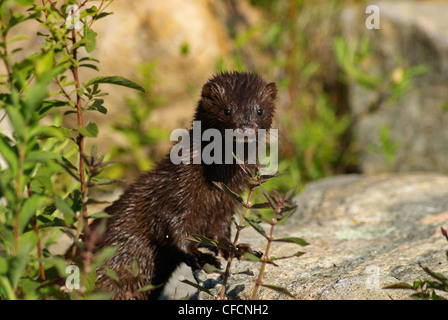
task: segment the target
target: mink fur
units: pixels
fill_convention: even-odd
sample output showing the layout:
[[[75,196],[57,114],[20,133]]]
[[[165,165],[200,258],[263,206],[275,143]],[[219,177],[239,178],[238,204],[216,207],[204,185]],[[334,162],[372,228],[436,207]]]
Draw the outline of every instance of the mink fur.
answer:
[[[242,192],[246,185],[244,173],[237,164],[173,164],[168,155],[152,170],[144,174],[125,191],[106,211],[112,217],[107,219],[106,230],[98,247],[116,246],[116,253],[98,270],[97,277],[98,287],[113,291],[113,299],[157,299],[163,291],[163,287],[175,269],[183,262],[195,269],[201,267],[212,258],[200,252],[196,244],[186,239],[193,234],[200,234],[223,243],[230,243],[231,218],[238,204],[231,196],[217,188],[212,181],[223,182],[236,192]],[[210,79],[203,87],[200,99],[198,103],[194,119],[201,122],[202,131],[212,127],[224,133],[224,129],[234,129],[248,127],[255,129],[270,129],[272,121],[277,91],[276,83],[268,83],[256,74],[232,72],[218,74]],[[112,269],[120,280],[118,284],[106,274],[105,267]],[[150,284],[161,286],[156,290],[137,292],[137,289]],[[134,260],[138,266],[138,275],[133,268]]]

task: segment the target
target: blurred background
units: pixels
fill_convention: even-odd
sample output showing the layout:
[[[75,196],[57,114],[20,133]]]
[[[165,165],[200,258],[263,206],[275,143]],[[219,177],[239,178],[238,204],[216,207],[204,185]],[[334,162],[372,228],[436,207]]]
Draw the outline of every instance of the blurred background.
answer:
[[[272,186],[284,191],[297,186],[299,191],[307,182],[335,174],[417,171],[434,171],[448,173],[448,89],[448,1],[378,1],[374,3],[364,1],[294,0],[271,1],[267,0],[134,0],[113,2],[107,10],[114,13],[96,24],[97,48],[94,55],[100,62],[101,75],[119,75],[138,81],[146,90],[145,95],[117,86],[103,89],[110,94],[104,98],[109,113],[96,119],[100,127],[100,136],[90,141],[117,163],[104,173],[112,178],[124,178],[129,183],[142,171],[150,169],[170,147],[169,135],[174,128],[189,128],[202,85],[212,74],[224,70],[249,70],[257,72],[268,81],[276,81],[279,87],[278,108],[274,127],[279,129],[279,171],[285,174],[280,178],[272,179]],[[84,79],[99,75],[96,71],[84,68]],[[372,3],[379,9],[378,16],[373,12],[366,13],[366,7]]]

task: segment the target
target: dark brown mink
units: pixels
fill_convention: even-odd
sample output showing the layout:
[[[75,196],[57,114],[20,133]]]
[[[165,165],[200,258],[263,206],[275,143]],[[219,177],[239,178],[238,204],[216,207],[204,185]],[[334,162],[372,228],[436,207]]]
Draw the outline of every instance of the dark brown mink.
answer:
[[[231,219],[237,205],[236,201],[230,196],[216,187],[212,182],[223,182],[236,192],[242,192],[246,185],[245,176],[238,164],[182,164],[173,164],[168,155],[152,170],[144,174],[125,191],[106,211],[112,217],[107,219],[106,230],[98,247],[115,246],[117,249],[113,257],[106,261],[97,274],[98,287],[114,291],[113,299],[157,299],[163,291],[164,286],[175,269],[183,262],[195,269],[201,268],[206,262],[211,263],[217,262],[214,257],[201,253],[194,242],[186,240],[190,235],[200,234],[223,243],[230,243]],[[275,108],[277,88],[275,83],[267,83],[258,75],[251,73],[228,72],[215,75],[203,86],[201,96],[197,106],[194,121],[201,121],[201,129],[215,128],[222,132],[226,129],[250,128],[257,129],[270,129]],[[105,267],[112,269],[120,279],[119,284],[106,275]],[[149,284],[161,286],[156,290],[141,292],[136,290]],[[134,260],[137,264],[139,271],[137,276],[132,272]],[[192,139],[192,129],[189,133]]]

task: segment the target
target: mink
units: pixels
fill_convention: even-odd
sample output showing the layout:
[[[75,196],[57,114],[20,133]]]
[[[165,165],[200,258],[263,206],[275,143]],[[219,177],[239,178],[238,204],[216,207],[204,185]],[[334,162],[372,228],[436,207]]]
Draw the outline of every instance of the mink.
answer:
[[[98,247],[115,246],[116,250],[113,256],[105,262],[97,272],[97,287],[113,291],[113,299],[158,299],[172,273],[181,263],[185,263],[194,270],[202,267],[213,258],[199,251],[196,243],[188,240],[189,235],[198,234],[230,245],[231,222],[237,203],[233,197],[219,189],[213,182],[221,182],[237,193],[242,192],[246,186],[246,175],[238,164],[203,163],[174,164],[168,155],[150,171],[144,174],[128,187],[118,200],[105,210],[111,217],[107,219],[105,231]],[[253,128],[254,130],[270,129],[273,119],[277,89],[275,82],[268,83],[255,73],[243,72],[224,72],[213,76],[203,87],[193,120],[200,121],[202,131],[213,127],[224,134],[225,129]],[[107,274],[106,267],[112,269],[119,279],[118,283]],[[138,289],[148,285],[155,285],[158,289],[138,292]],[[192,138],[192,129],[188,133]]]

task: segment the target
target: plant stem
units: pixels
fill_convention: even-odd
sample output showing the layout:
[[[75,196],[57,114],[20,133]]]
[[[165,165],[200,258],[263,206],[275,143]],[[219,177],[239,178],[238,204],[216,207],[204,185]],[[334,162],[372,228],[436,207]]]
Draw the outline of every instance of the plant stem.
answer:
[[[85,161],[83,156],[84,152],[84,137],[80,132],[78,137],[79,155],[79,170],[81,187],[82,201],[82,207],[81,211],[83,217],[87,219],[87,209],[85,205],[85,201],[86,197],[87,187],[85,175]],[[74,64],[71,69],[75,81],[76,93],[76,100],[77,120],[79,128],[84,128],[83,119],[83,112],[81,104],[81,97],[79,93],[80,88],[80,84],[78,72],[78,67]],[[76,44],[76,32],[75,28],[72,28],[72,42],[74,47]],[[77,62],[77,49],[75,48],[72,53],[73,55],[73,59]]]
[[[250,188],[248,196],[244,205],[244,209],[242,213],[241,218],[237,227],[235,236],[234,241],[232,245],[233,249],[236,249],[241,231],[244,223],[247,212],[250,207],[250,201],[254,192],[256,186],[254,186]],[[230,269],[233,258],[232,254],[230,253],[228,259],[227,257],[227,262],[226,269],[225,269],[223,281],[220,293],[218,297],[218,299],[223,300],[225,299],[225,290],[228,279],[230,275]]]
[[[266,265],[269,260],[269,252],[271,244],[274,239],[274,228],[277,223],[277,220],[275,216],[271,222],[271,226],[269,238],[267,238],[267,243],[265,251],[265,253],[262,258],[262,262],[259,273],[258,277],[255,281],[255,286],[252,293],[251,300],[255,300],[258,291],[260,286],[264,283],[262,281],[264,270]],[[276,211],[276,215],[278,214],[278,210],[274,210]]]
[[[33,225],[34,231],[36,235],[37,241],[37,251],[39,260],[38,264],[39,266],[39,270],[42,282],[46,280],[46,278],[43,266],[42,259],[43,255],[42,254],[42,246],[40,237],[39,230],[37,223],[37,219],[35,215],[34,214],[33,221]],[[32,195],[32,192],[29,184],[28,183],[27,188],[28,195],[29,199]]]
[[[33,225],[34,229],[37,239],[37,249],[38,257],[40,261],[38,262],[39,266],[40,276],[42,281],[45,281],[46,279],[42,261],[42,246],[40,237],[39,233],[39,229],[37,223],[37,219],[34,215],[33,221]]]
[[[14,229],[14,242],[13,255],[17,255],[18,251],[20,237],[19,226],[20,217],[21,205],[23,205],[22,183],[23,173],[23,166],[25,155],[25,149],[22,145],[18,150],[18,171],[15,189],[15,196],[18,201],[15,205],[15,217],[13,231]]]

